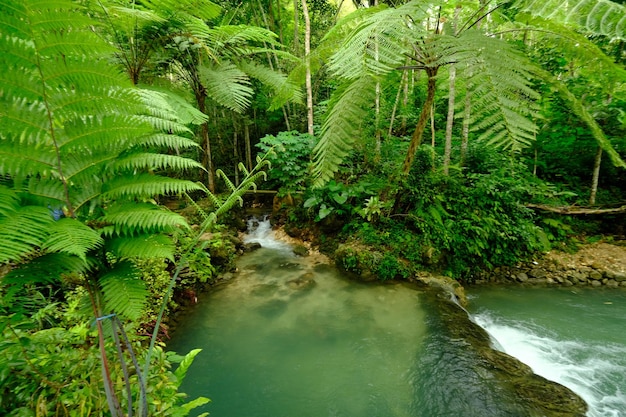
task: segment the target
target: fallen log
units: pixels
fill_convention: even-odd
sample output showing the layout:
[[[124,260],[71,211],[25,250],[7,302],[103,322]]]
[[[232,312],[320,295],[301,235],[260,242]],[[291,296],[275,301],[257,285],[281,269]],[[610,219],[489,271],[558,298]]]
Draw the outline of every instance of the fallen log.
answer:
[[[568,206],[558,207],[539,204],[526,204],[525,206],[529,208],[541,210],[565,215],[585,215],[608,214],[626,213],[626,205],[621,206],[616,208],[588,208],[572,206]]]

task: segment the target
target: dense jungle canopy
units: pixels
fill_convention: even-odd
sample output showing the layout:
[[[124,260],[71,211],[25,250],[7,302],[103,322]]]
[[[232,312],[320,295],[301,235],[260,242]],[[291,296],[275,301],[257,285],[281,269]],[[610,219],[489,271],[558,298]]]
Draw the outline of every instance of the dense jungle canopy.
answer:
[[[238,207],[248,189],[274,190],[276,221],[337,257],[348,272],[373,271],[379,279],[409,279],[419,270],[432,269],[467,283],[480,271],[528,259],[536,253],[604,234],[624,236],[623,208],[626,200],[626,8],[621,2],[604,0],[545,1],[531,0],[349,1],[313,0],[0,0],[0,331],[0,414],[10,416],[51,415],[184,415],[207,399],[187,399],[177,391],[197,351],[181,357],[163,351],[167,317],[231,266],[239,244],[231,235],[242,219]],[[578,209],[586,216],[567,216]]]

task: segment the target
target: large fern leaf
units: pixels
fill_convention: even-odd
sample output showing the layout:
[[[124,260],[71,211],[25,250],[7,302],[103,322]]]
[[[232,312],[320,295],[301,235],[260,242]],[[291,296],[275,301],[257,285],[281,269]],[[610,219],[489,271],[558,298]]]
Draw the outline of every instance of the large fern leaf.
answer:
[[[139,258],[148,259],[152,258],[161,259],[168,259],[173,262],[175,247],[170,237],[163,235],[145,234],[143,235],[116,237],[107,240],[106,247],[107,251],[115,255],[119,259],[134,259]]]
[[[11,284],[22,285],[34,283],[53,283],[58,282],[59,278],[64,274],[75,273],[87,273],[89,268],[87,264],[78,257],[70,255],[66,253],[49,253],[33,259],[14,268],[4,276],[1,280],[3,284]]]
[[[153,204],[143,203],[128,203],[124,204],[115,204],[108,208],[101,220],[106,223],[114,226],[114,232],[119,235],[131,235],[155,233],[162,231],[171,231],[177,228],[183,228],[188,227],[184,218],[178,214],[161,208]]]
[[[149,294],[144,283],[140,278],[140,274],[136,267],[130,262],[124,261],[119,261],[116,266],[100,278],[101,289],[104,297],[105,304],[103,308],[104,312],[113,312],[129,319],[134,320],[138,320],[142,314]]]
[[[358,134],[360,123],[373,103],[376,81],[374,77],[364,76],[346,84],[332,95],[322,127],[322,131],[320,139],[313,151],[315,158],[314,176],[316,185],[321,185],[331,178],[338,168],[343,159],[352,148],[353,143]]]
[[[18,261],[38,250],[46,239],[48,233],[48,229],[54,221],[49,210],[43,207],[31,206],[17,207],[17,209],[5,217],[0,218],[0,254],[0,265],[12,261]]]
[[[457,50],[454,56],[460,58],[461,64],[456,66],[463,73],[467,86],[465,94],[471,94],[472,112],[472,130],[479,132],[479,140],[485,140],[490,144],[506,149],[518,151],[528,146],[534,139],[537,127],[533,119],[538,117],[539,107],[535,102],[539,95],[531,87],[531,82],[536,76],[531,72],[534,65],[518,51],[506,42],[483,34],[475,30],[463,31],[458,40],[458,45],[462,48]],[[463,104],[465,100],[458,100],[459,105]]]
[[[103,240],[100,236],[99,233],[75,219],[71,218],[63,218],[50,225],[47,230],[49,234],[47,238],[42,245],[42,249],[51,252],[61,252],[76,256],[86,262],[86,256],[88,251],[93,250],[99,247],[103,244]]]
[[[209,96],[221,105],[239,113],[243,112],[249,104],[254,91],[251,87],[249,77],[232,63],[225,63],[218,66],[204,66],[200,68],[200,74]]]
[[[617,39],[626,40],[626,7],[613,1],[605,0],[575,0],[571,1],[553,0],[519,0],[515,3],[523,10],[542,17],[560,22],[573,24],[589,32],[606,36],[611,39]]]

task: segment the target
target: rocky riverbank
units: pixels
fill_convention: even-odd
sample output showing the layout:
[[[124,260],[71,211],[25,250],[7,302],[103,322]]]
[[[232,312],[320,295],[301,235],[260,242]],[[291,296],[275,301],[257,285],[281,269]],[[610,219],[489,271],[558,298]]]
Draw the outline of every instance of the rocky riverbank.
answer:
[[[517,283],[527,285],[584,286],[617,288],[621,287],[626,288],[626,242],[599,242],[583,245],[576,253],[571,253],[554,250],[531,262],[508,267],[499,267],[483,273],[476,278],[475,284],[496,283]]]

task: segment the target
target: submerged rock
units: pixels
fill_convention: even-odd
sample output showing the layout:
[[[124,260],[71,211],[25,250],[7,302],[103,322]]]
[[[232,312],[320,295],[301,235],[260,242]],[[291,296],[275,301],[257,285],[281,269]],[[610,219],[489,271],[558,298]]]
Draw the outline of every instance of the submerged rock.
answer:
[[[313,273],[306,273],[293,280],[287,281],[287,286],[292,289],[297,290],[308,290],[312,288],[317,285],[316,281],[313,279],[314,275]]]

